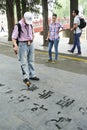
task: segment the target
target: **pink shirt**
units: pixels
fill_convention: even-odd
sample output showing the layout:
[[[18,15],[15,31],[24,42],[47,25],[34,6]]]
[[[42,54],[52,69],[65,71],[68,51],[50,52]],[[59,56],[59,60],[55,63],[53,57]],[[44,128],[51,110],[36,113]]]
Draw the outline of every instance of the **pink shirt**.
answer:
[[[32,29],[31,25],[26,25],[23,20],[22,18],[19,22],[21,26],[22,31],[20,35],[20,37],[18,37],[18,33],[19,33],[18,30],[18,26],[16,25],[15,24],[14,29],[12,33],[12,39],[17,39],[18,38],[18,41],[27,41],[32,40],[33,37],[32,36],[33,29]]]

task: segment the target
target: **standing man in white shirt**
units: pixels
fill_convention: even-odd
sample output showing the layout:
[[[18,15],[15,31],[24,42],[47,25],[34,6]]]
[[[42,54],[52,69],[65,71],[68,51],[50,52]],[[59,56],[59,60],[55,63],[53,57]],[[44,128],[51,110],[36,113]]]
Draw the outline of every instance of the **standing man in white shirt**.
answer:
[[[71,31],[74,31],[74,42],[73,46],[71,50],[68,50],[69,52],[74,53],[75,48],[77,47],[78,51],[77,55],[81,55],[81,51],[80,42],[80,38],[82,31],[79,27],[80,23],[80,19],[78,13],[79,15],[79,11],[76,9],[74,10],[73,10],[72,14],[74,18],[73,27],[72,26]]]

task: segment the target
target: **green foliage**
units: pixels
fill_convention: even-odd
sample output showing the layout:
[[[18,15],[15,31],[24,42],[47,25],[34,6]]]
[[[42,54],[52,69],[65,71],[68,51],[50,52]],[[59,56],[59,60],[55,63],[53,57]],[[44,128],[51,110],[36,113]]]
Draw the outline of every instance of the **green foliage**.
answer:
[[[39,13],[39,8],[40,7],[36,6],[40,4],[40,0],[29,0],[31,1],[27,2],[27,10],[29,10],[33,12]]]
[[[69,17],[70,11],[70,1],[68,0],[56,0],[60,3],[58,4],[62,6],[60,7],[59,9],[57,5],[55,5],[54,10],[55,14],[56,12],[57,14],[60,18],[67,17]]]
[[[62,7],[62,5],[57,1],[59,0],[55,0],[55,2],[53,2],[53,7],[56,9],[61,9]]]
[[[87,18],[87,1],[85,0],[79,0],[79,6],[82,6],[83,8],[83,13]]]
[[[70,15],[70,0],[58,0],[56,1],[60,3],[59,4],[63,7],[62,8],[58,8],[57,4],[55,4],[54,8],[54,12],[58,14],[57,15],[61,17],[61,18],[65,17],[69,17]],[[83,8],[83,13],[86,17],[87,15],[87,1],[85,0],[78,0],[79,6],[82,6]]]
[[[33,12],[39,12],[39,7],[36,6],[40,4],[40,0],[23,0],[26,1],[25,4],[26,2],[27,10],[31,10]],[[0,0],[0,10],[4,11],[5,9],[6,11],[6,0]],[[12,1],[15,3],[15,0]],[[22,3],[22,0],[19,1]],[[28,3],[28,1],[29,1],[29,2]]]
[[[0,0],[0,9],[3,15],[4,12],[5,14],[6,6],[6,1],[4,0]]]

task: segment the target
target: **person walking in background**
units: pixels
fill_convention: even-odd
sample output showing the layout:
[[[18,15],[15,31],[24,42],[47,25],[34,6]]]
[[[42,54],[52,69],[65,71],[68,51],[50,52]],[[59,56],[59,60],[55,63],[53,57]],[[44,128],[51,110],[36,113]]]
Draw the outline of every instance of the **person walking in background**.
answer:
[[[12,35],[12,39],[14,48],[13,48],[16,53],[18,53],[21,66],[21,67],[23,78],[24,83],[28,85],[26,86],[30,86],[31,83],[30,80],[37,80],[38,82],[39,78],[38,78],[35,73],[34,60],[34,43],[33,45],[34,34],[32,24],[32,14],[29,12],[25,12],[23,18],[19,21],[20,27],[21,25],[21,29],[20,38],[19,36],[19,32],[18,27],[19,26],[15,25]],[[18,39],[18,46],[16,43],[16,39]]]
[[[76,9],[74,10],[73,10],[72,14],[74,18],[73,27],[72,26],[71,31],[74,31],[74,42],[73,46],[71,50],[68,50],[69,52],[74,53],[75,48],[77,47],[78,51],[77,55],[80,55],[81,53],[80,40],[80,38],[82,31],[78,26],[80,25],[80,19],[78,13],[79,15],[79,11]]]
[[[4,25],[3,21],[2,20],[0,26],[1,24],[1,33],[2,31],[5,32]]]
[[[48,35],[46,41],[47,39],[49,43],[48,46],[48,51],[49,57],[48,62],[56,63],[58,59],[58,44],[60,39],[59,34],[60,31],[64,30],[63,26],[58,22],[56,22],[57,18],[57,14],[53,14],[52,17],[52,22],[49,26],[49,28]],[[55,57],[53,61],[52,57],[52,48],[54,44],[55,53]],[[59,29],[62,28],[62,30]]]

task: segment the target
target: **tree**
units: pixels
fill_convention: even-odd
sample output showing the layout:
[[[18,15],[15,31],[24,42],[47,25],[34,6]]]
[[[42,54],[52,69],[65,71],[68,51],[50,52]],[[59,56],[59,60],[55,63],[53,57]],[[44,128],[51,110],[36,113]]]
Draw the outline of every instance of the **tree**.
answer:
[[[26,11],[27,7],[26,9],[26,3],[27,1],[26,0],[22,0],[21,2],[22,6],[22,17],[23,15]]]
[[[78,0],[70,0],[70,27],[74,26],[73,25],[73,21],[72,12],[74,9],[78,9]],[[73,33],[74,32],[70,31],[70,35],[69,44],[73,44],[73,38],[74,40],[73,36]]]
[[[10,0],[6,0],[6,11],[7,15],[8,27],[8,41],[11,41],[11,37],[14,25],[15,20],[14,19],[14,5],[13,0],[8,1]]]
[[[20,0],[15,0],[16,7],[17,15],[17,21],[19,21],[20,20],[22,15],[21,14],[21,4]]]
[[[48,30],[48,1],[46,0],[42,0],[42,8],[43,22],[43,41],[44,41],[43,45],[46,46],[47,44],[46,40],[45,39],[47,38]]]

